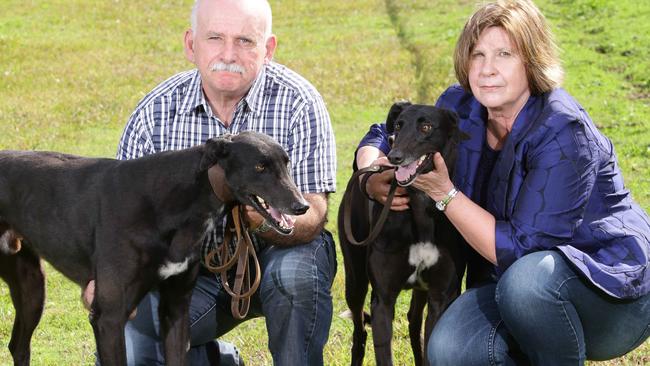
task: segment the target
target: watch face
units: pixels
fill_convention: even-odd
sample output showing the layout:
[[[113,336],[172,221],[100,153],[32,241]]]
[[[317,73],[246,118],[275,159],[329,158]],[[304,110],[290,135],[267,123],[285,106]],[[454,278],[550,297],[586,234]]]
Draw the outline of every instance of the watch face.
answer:
[[[443,200],[436,202],[436,204],[435,205],[438,210],[443,211],[445,210],[446,205],[444,204],[444,200]]]

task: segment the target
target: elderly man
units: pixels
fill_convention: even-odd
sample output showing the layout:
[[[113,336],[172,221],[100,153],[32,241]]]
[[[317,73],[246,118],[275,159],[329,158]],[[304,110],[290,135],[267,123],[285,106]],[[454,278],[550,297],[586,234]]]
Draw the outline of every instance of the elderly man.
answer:
[[[331,284],[336,271],[336,258],[332,237],[325,229],[328,193],[335,190],[335,146],[329,116],[321,96],[309,82],[288,68],[272,61],[277,41],[271,30],[272,19],[270,6],[266,0],[197,0],[192,10],[191,29],[185,33],[184,46],[187,59],[196,65],[196,69],[174,75],[159,85],[141,101],[127,123],[119,146],[118,159],[130,159],[163,151],[187,148],[219,135],[249,130],[266,133],[283,145],[289,154],[293,179],[311,206],[307,213],[296,218],[294,233],[284,237],[272,230],[268,232],[262,217],[253,211],[246,211],[247,220],[253,231],[262,270],[261,284],[254,296],[248,318],[264,315],[269,337],[268,345],[276,365],[323,365],[322,351],[328,337],[332,315]],[[219,354],[219,344],[213,340],[242,322],[231,315],[229,296],[224,290],[218,276],[202,268],[193,293],[190,309],[191,335],[190,361],[193,366],[219,363],[239,363],[237,354]],[[137,316],[126,325],[126,338],[129,364],[164,364],[157,312],[158,294],[152,291],[138,306]],[[204,254],[223,241],[223,228],[215,228],[204,244]],[[92,282],[84,293],[87,302],[92,296]]]

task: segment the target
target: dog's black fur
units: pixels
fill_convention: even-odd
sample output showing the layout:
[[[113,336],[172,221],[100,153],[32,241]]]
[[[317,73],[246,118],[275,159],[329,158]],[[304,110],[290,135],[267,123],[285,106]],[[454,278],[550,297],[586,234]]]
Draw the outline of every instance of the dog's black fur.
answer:
[[[128,317],[145,294],[156,286],[160,292],[160,321],[167,365],[185,365],[189,339],[188,308],[191,292],[199,267],[199,247],[206,230],[235,204],[254,206],[267,220],[272,218],[255,195],[282,212],[294,215],[303,214],[309,207],[291,179],[288,170],[288,156],[281,146],[269,137],[259,133],[245,132],[238,135],[208,140],[205,144],[184,150],[164,152],[128,161],[86,158],[51,152],[1,151],[0,157],[0,275],[9,286],[17,314],[9,347],[16,365],[28,365],[30,357],[30,339],[42,313],[44,296],[44,280],[39,258],[45,259],[68,278],[83,287],[92,279],[97,280],[91,320],[102,365],[126,365],[124,327]],[[209,179],[214,168],[223,173],[221,182]]]
[[[408,187],[407,191],[410,198],[410,210],[401,212],[391,211],[378,237],[366,247],[356,246],[349,243],[344,233],[342,204],[338,216],[339,238],[342,250],[346,274],[346,300],[351,312],[354,325],[351,365],[362,365],[367,335],[363,325],[367,320],[363,308],[369,282],[372,286],[371,301],[371,323],[377,365],[392,365],[391,340],[395,301],[403,288],[413,288],[411,303],[408,314],[410,338],[416,366],[425,363],[421,333],[424,306],[428,305],[425,333],[426,340],[437,320],[446,308],[460,293],[462,278],[465,266],[462,238],[443,213],[434,208],[435,202],[421,191]],[[432,153],[441,152],[452,177],[456,156],[456,145],[467,136],[458,130],[456,115],[450,111],[425,105],[413,105],[407,102],[393,104],[386,119],[388,133],[396,132],[396,137],[388,157],[393,165],[405,166],[424,156],[428,157],[418,166],[417,173],[425,173],[433,170]],[[356,183],[349,197],[352,201],[352,230],[356,239],[366,238],[369,233],[369,212],[364,212],[366,198]],[[410,248],[417,243],[432,243],[439,252],[439,257],[433,266],[416,270],[416,266],[409,263]],[[383,207],[375,203],[372,216],[376,218]],[[400,184],[407,185],[414,181],[415,175]],[[409,278],[415,272],[419,272],[415,280]]]

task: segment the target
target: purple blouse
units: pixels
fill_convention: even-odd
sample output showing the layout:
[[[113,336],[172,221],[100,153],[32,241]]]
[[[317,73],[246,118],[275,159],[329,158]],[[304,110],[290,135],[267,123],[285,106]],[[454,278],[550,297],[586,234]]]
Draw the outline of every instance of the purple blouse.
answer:
[[[611,141],[599,131],[581,106],[564,89],[557,89],[539,96],[531,96],[515,121],[511,132],[493,168],[483,206],[496,217],[496,238],[497,270],[502,273],[517,259],[531,252],[554,249],[560,251],[588,280],[611,296],[619,298],[638,298],[650,291],[650,276],[647,270],[650,256],[650,222],[644,210],[634,202],[624,184]],[[456,84],[442,94],[436,105],[458,113],[460,128],[472,137],[460,143],[453,181],[457,188],[476,201],[477,173],[486,134],[486,109],[469,93]],[[383,125],[373,125],[360,144],[374,146],[388,153],[387,134]]]

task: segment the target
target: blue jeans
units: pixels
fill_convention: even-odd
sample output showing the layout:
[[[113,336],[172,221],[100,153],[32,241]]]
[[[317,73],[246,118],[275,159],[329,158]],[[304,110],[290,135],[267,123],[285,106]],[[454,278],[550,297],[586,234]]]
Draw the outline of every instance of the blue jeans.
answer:
[[[251,307],[247,319],[264,315],[269,338],[268,345],[275,365],[323,365],[323,348],[328,338],[333,309],[330,288],[336,272],[336,257],[334,244],[331,234],[325,230],[314,240],[307,244],[283,248],[269,245],[259,255],[262,274],[260,286],[251,300]],[[228,352],[226,343],[213,341],[218,337],[226,333],[244,320],[238,320],[232,317],[230,307],[230,297],[221,286],[215,275],[203,270],[199,276],[193,292],[190,306],[191,348],[189,352],[189,363],[194,366],[214,364],[216,352],[221,349],[221,365],[237,364],[238,356],[232,346]],[[126,336],[128,365],[164,365],[164,353],[159,334],[158,307],[158,293],[150,292],[139,305],[136,318],[126,324]]]
[[[586,359],[603,360],[621,356],[639,346],[650,334],[650,293],[636,300],[620,300],[608,296],[578,275],[560,253],[553,251],[541,251],[524,256],[515,262],[503,275],[498,282],[467,290],[447,310],[436,325],[429,340],[427,352],[430,365],[555,365],[583,365]]]

